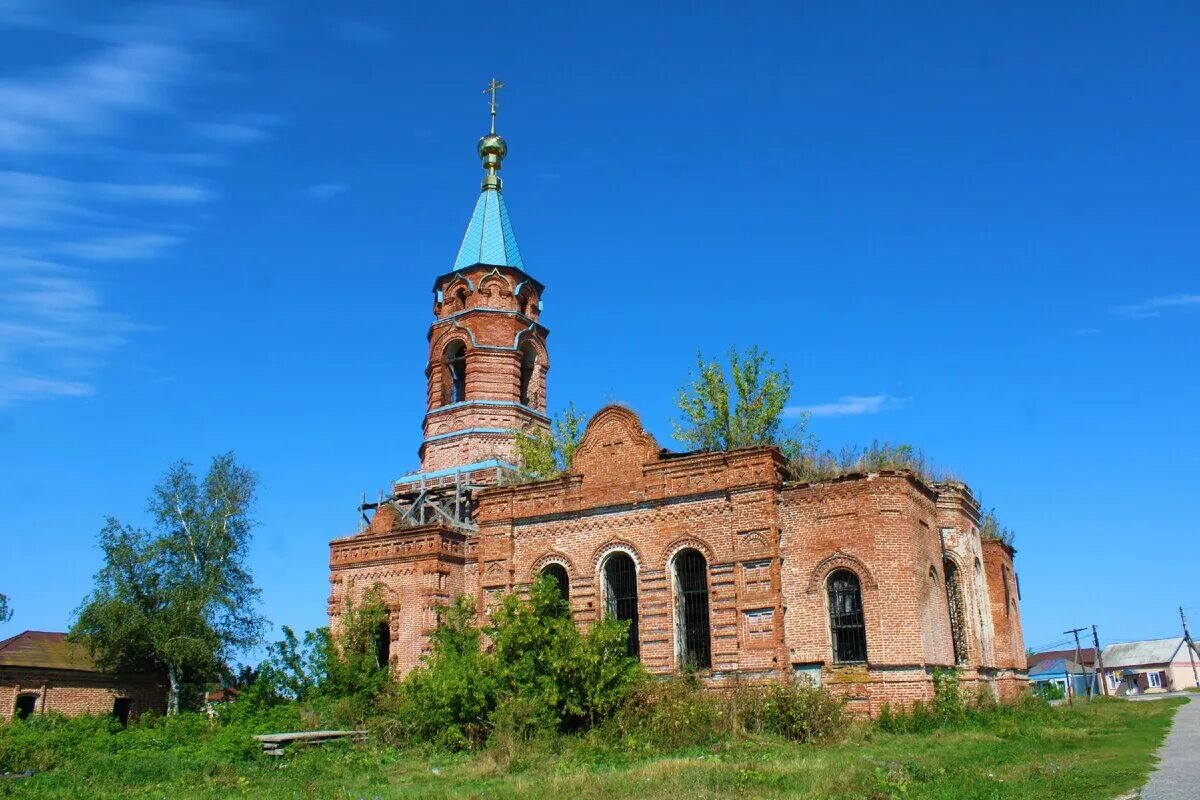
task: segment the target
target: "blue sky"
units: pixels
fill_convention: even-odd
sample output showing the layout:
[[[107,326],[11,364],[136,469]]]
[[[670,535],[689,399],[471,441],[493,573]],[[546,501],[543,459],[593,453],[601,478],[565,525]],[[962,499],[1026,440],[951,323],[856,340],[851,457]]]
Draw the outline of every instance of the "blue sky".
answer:
[[[487,125],[483,87],[493,74],[505,80],[498,130],[509,140],[505,194],[528,270],[547,285],[544,320],[551,329],[550,406],[628,403],[669,446],[674,397],[697,353],[760,344],[792,370],[795,407],[814,410],[810,428],[830,447],[879,439],[910,442],[967,480],[1017,533],[1027,643],[1056,644],[1069,627],[1097,623],[1105,640],[1172,635],[1179,604],[1200,611],[1196,587],[1200,297],[1199,13],[1193,4],[981,4],[948,12],[944,4],[608,5],[466,5],[345,3],[82,3],[0,0],[0,444],[1,585],[17,614],[0,632],[65,628],[100,562],[94,539],[106,514],[142,523],[147,493],[169,462],[232,450],[262,478],[253,565],[271,621],[308,629],[324,622],[329,538],[354,530],[356,500],[417,465],[431,279],[451,265],[482,176],[473,149]]]

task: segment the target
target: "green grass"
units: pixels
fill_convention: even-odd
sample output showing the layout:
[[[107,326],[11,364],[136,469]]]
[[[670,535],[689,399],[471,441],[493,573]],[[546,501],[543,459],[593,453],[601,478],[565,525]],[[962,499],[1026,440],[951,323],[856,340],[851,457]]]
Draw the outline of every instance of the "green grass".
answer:
[[[774,739],[745,740],[663,756],[640,756],[637,742],[601,745],[591,740],[559,737],[538,745],[493,748],[481,754],[452,756],[341,743],[273,759],[186,736],[175,737],[169,747],[151,746],[148,736],[124,744],[81,750],[31,778],[0,781],[0,798],[366,798],[554,798],[562,800],[689,800],[696,798],[781,798],[970,800],[1112,798],[1142,786],[1181,699],[1138,703],[1104,700],[1029,713],[1000,711],[986,720],[926,734],[887,734],[859,723],[840,744],[800,745]]]

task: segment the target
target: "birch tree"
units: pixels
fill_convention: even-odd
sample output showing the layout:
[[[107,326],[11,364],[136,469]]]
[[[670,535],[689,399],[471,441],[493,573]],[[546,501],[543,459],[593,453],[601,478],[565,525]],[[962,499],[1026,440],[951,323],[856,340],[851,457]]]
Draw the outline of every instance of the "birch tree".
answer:
[[[178,713],[185,689],[214,681],[235,654],[259,642],[265,623],[258,611],[259,592],[246,565],[254,522],[250,516],[258,480],[249,470],[238,465],[232,453],[216,456],[203,480],[197,479],[187,461],[174,463],[152,492],[149,507],[154,523],[152,531],[135,528],[110,517],[98,536],[105,562],[95,577],[95,587],[77,611],[71,635],[90,649],[102,667],[126,672],[160,672],[169,682],[168,713]]]
[[[728,367],[698,354],[696,368],[686,385],[678,392],[677,403],[682,418],[675,423],[675,438],[684,444],[700,450],[723,451],[750,446],[773,445],[780,447],[790,460],[806,445],[806,416],[797,416],[794,428],[784,429],[785,409],[793,384],[786,368],[777,369],[765,351],[754,345],[742,354],[732,348],[728,355]]]

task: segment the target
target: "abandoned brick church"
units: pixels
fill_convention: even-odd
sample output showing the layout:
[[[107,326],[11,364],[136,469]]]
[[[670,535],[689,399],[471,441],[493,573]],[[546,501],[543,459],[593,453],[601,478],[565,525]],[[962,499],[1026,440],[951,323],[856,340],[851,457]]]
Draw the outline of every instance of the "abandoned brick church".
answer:
[[[440,607],[467,593],[484,611],[504,593],[526,589],[541,572],[556,578],[581,626],[608,614],[632,621],[629,645],[650,671],[661,674],[694,667],[715,686],[738,677],[804,676],[847,697],[851,708],[867,713],[932,695],[932,670],[957,664],[967,685],[975,683],[1007,698],[1025,685],[1025,656],[1012,547],[980,536],[979,506],[967,487],[959,483],[931,485],[906,472],[851,474],[818,483],[790,483],[781,453],[767,446],[724,452],[675,453],[663,450],[630,409],[609,405],[591,418],[568,473],[544,482],[518,483],[513,430],[547,426],[548,329],[541,324],[543,286],[525,269],[501,191],[500,169],[507,145],[494,128],[477,146],[486,175],[453,267],[435,280],[420,471],[395,479],[391,496],[363,506],[363,530],[331,542],[329,616],[335,632],[345,605],[377,586],[390,611],[381,647],[398,675],[413,669],[427,650]]]

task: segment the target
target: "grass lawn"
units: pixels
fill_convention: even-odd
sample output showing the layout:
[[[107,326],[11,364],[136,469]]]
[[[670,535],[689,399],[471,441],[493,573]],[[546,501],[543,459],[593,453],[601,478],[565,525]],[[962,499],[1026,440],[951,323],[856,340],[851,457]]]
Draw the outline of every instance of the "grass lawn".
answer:
[[[1113,798],[1141,786],[1153,765],[1153,753],[1162,742],[1181,699],[1134,703],[1111,700],[1047,710],[1039,715],[1015,715],[926,734],[886,734],[862,723],[840,744],[798,745],[777,740],[747,741],[653,758],[595,749],[578,740],[561,738],[540,746],[524,746],[515,755],[495,750],[472,756],[432,756],[374,746],[335,745],[274,759],[262,755],[237,759],[191,758],[187,751],[91,753],[27,779],[0,780],[0,797],[35,798],[380,798],[553,798],[557,800],[689,800],[696,798],[919,798],[933,800]]]

